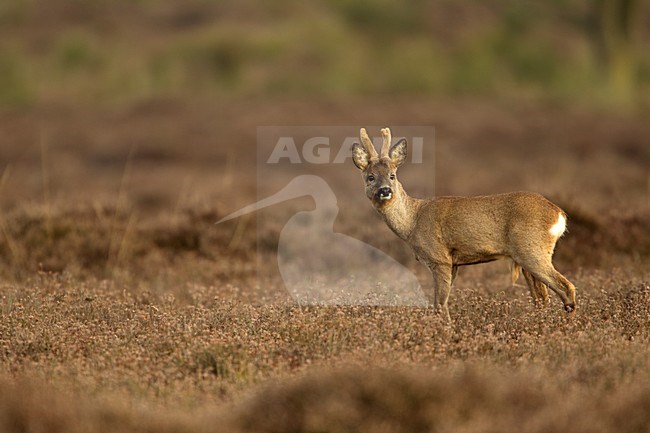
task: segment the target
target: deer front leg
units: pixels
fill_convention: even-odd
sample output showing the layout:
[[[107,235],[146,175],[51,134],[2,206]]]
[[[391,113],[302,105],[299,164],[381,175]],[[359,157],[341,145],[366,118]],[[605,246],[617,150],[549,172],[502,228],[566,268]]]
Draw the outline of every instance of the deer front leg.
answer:
[[[451,321],[448,309],[448,299],[451,287],[452,280],[455,273],[452,265],[450,265],[439,263],[435,263],[429,266],[433,278],[434,298],[434,306],[437,311],[444,315],[447,320]]]

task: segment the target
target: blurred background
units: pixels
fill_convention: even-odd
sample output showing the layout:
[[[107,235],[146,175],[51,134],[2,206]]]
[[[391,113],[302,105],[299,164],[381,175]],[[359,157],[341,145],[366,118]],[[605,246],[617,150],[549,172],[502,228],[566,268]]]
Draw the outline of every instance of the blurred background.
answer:
[[[169,267],[185,257],[193,280],[234,282],[255,274],[252,257],[261,243],[264,254],[274,254],[281,225],[261,228],[259,244],[254,228],[255,217],[214,227],[215,220],[255,200],[258,186],[256,159],[258,125],[365,126],[369,125],[422,125],[436,128],[435,166],[426,171],[428,178],[411,176],[407,190],[414,193],[434,183],[437,194],[471,195],[530,189],[544,194],[569,211],[573,236],[560,256],[568,263],[598,266],[614,249],[624,254],[650,254],[649,228],[650,166],[650,4],[639,0],[466,1],[388,0],[189,0],[181,2],[169,0],[3,0],[0,4],[0,259],[0,274],[14,278],[40,269],[114,276],[116,269],[135,276],[137,281],[161,278],[160,268],[174,275],[169,280],[188,281],[182,267]],[[407,264],[413,261],[408,248],[397,243],[366,202],[356,168],[331,166],[342,206],[336,229],[380,246]],[[295,202],[282,216],[304,207],[306,202]],[[264,184],[277,191],[275,179],[265,178]]]
[[[254,1],[190,0],[181,3],[168,0],[101,0],[89,2],[78,0],[4,0],[0,6],[0,104],[5,108],[55,102],[122,105],[162,98],[274,98],[280,96],[341,98],[374,95],[408,95],[432,98],[457,96],[515,98],[605,106],[648,107],[650,87],[650,7],[642,0],[562,0],[523,2],[514,0],[479,1],[375,0]]]

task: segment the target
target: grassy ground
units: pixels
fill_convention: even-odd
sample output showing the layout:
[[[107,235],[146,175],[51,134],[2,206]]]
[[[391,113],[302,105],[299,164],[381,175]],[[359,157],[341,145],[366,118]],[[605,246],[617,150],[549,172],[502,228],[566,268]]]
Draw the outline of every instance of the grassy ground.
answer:
[[[594,5],[583,2],[491,2],[312,1],[128,1],[8,0],[0,3],[0,432],[343,432],[642,431],[650,421],[650,128],[647,121],[650,61],[647,52],[632,46],[635,70],[625,95],[611,94]],[[558,244],[555,266],[578,287],[578,311],[567,316],[556,298],[544,309],[533,306],[524,286],[510,287],[507,265],[498,262],[462,269],[450,298],[451,326],[424,307],[299,307],[292,303],[277,270],[278,236],[287,217],[313,205],[301,199],[215,226],[218,219],[256,200],[261,185],[271,192],[282,187],[282,176],[257,177],[257,128],[261,125],[423,125],[435,127],[436,139],[424,151],[436,161],[420,171],[408,165],[399,171],[408,192],[419,194],[433,186],[438,195],[470,195],[522,190],[539,191],[567,211],[569,232]],[[336,193],[339,209],[334,229],[381,248],[412,270],[428,288],[428,273],[382,222],[366,200],[357,170],[349,163],[317,167]],[[648,41],[647,4],[640,5],[636,39],[640,47]]]
[[[316,104],[298,101],[233,103],[228,107],[168,102],[122,110],[51,107],[4,112],[1,134],[12,145],[0,149],[4,164],[0,197],[0,294],[0,431],[350,431],[559,431],[636,431],[648,421],[650,316],[648,194],[649,129],[642,118],[559,108],[471,102],[370,101]],[[447,326],[427,308],[341,307],[301,308],[291,304],[276,271],[275,252],[280,226],[257,224],[255,217],[215,226],[215,220],[255,199],[255,124],[305,124],[380,123],[388,118],[395,124],[409,122],[436,125],[436,191],[442,194],[476,194],[524,189],[541,191],[568,211],[570,231],[557,247],[556,266],[578,286],[578,312],[567,316],[556,298],[547,308],[535,309],[523,287],[508,288],[508,268],[500,262],[463,269],[450,298],[453,326]],[[426,280],[427,275],[404,246],[384,227],[364,198],[356,169],[351,165],[332,167],[343,185],[358,185],[341,194],[337,229],[384,248]],[[304,204],[294,201],[278,211],[291,212]],[[418,189],[418,178],[406,190]]]

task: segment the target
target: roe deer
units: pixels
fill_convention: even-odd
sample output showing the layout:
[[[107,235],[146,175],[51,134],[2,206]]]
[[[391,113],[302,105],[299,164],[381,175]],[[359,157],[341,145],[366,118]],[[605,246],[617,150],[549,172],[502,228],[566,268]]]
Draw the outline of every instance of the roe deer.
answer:
[[[566,226],[566,213],[538,193],[518,192],[476,197],[438,197],[430,199],[413,198],[406,193],[396,176],[396,170],[406,160],[407,144],[404,138],[391,147],[391,131],[387,128],[382,129],[383,143],[379,156],[364,127],[359,133],[362,145],[355,143],[352,148],[353,162],[361,170],[367,196],[392,231],[412,248],[417,260],[425,264],[432,273],[434,290],[434,307],[449,319],[448,296],[459,266],[483,263],[505,258],[512,259],[513,284],[522,269],[534,302],[547,302],[549,287],[560,297],[567,312],[575,311],[575,286],[553,267],[552,258],[556,242],[564,233]]]

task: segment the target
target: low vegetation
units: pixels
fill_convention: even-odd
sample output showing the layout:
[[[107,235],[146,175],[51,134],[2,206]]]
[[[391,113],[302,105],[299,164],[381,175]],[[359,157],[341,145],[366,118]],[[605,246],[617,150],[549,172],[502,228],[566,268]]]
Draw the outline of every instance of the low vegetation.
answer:
[[[162,299],[105,281],[78,281],[46,273],[21,285],[3,285],[0,330],[3,379],[0,383],[0,429],[4,431],[206,431],[227,422],[230,431],[456,431],[460,429],[473,432],[518,428],[530,431],[576,429],[580,431],[635,431],[647,421],[649,391],[650,285],[618,272],[591,271],[573,276],[580,290],[580,309],[573,315],[562,314],[557,306],[535,309],[523,289],[494,292],[476,281],[456,290],[453,326],[449,327],[429,309],[368,307],[297,307],[287,303],[256,305],[240,301],[217,286],[188,285],[181,300],[172,291]]]
[[[650,52],[626,51],[609,64],[617,67],[616,79],[607,76],[607,55],[649,40],[646,27],[629,34],[630,41],[601,46],[594,6],[617,2],[491,2],[402,2],[398,0],[238,1],[51,1],[8,0],[0,2],[0,433],[77,432],[468,432],[521,431],[638,432],[650,425],[650,211],[648,103]],[[215,221],[255,200],[262,187],[275,192],[284,186],[281,175],[258,178],[256,131],[258,125],[352,125],[389,125],[398,138],[401,125],[433,125],[436,139],[423,150],[436,161],[422,170],[410,163],[402,171],[414,196],[433,186],[436,195],[477,195],[529,189],[541,193],[568,212],[568,234],[558,242],[554,263],[577,287],[577,312],[567,315],[554,297],[548,307],[535,308],[522,281],[510,288],[508,266],[498,262],[462,269],[450,296],[451,326],[427,308],[366,306],[298,307],[287,294],[277,270],[278,236],[288,216],[314,206],[310,199],[299,199],[215,226]],[[356,168],[348,162],[317,167],[336,195],[339,208],[334,230],[377,246],[416,273],[427,289],[430,276],[367,204]],[[638,17],[647,16],[646,3],[620,2],[639,6]]]
[[[558,244],[555,264],[578,288],[578,311],[568,316],[554,297],[547,308],[535,308],[524,286],[509,287],[507,266],[499,262],[462,269],[451,295],[451,327],[427,308],[383,307],[297,307],[288,296],[274,266],[280,226],[260,217],[213,225],[219,218],[255,199],[255,168],[246,159],[256,148],[248,123],[236,120],[251,112],[280,124],[303,117],[333,124],[362,115],[379,119],[386,110],[348,103],[323,112],[311,104],[233,105],[226,116],[212,108],[170,103],[120,116],[103,112],[41,111],[38,118],[49,128],[45,146],[0,147],[5,162],[0,191],[0,432],[139,431],[197,432],[218,430],[235,432],[396,431],[636,431],[648,422],[650,337],[649,239],[647,200],[647,128],[642,120],[566,110],[488,108],[479,104],[441,106],[419,103],[393,113],[395,120],[430,121],[438,126],[436,186],[441,194],[477,194],[529,188],[548,195],[568,212],[569,232]],[[427,280],[427,273],[376,216],[366,201],[352,162],[329,167],[341,207],[336,229],[383,248]],[[30,143],[34,133],[27,126],[5,129],[4,136],[13,143]],[[30,125],[32,111],[12,113],[2,125]],[[301,208],[303,201],[278,208],[280,215]],[[174,144],[189,136],[191,144],[181,153]],[[201,119],[219,119],[215,128],[201,127]],[[214,142],[243,143],[232,147],[214,147]],[[464,124],[454,121],[462,111]]]

